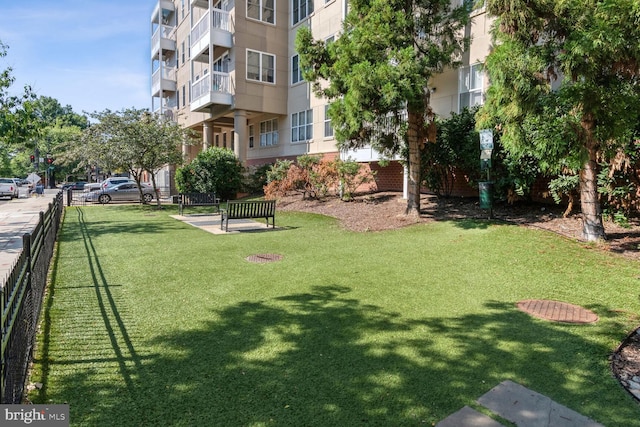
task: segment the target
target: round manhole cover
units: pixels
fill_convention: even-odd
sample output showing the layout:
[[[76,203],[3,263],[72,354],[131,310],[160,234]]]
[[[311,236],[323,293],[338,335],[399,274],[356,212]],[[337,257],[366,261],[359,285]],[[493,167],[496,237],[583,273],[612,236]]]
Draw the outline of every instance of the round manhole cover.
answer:
[[[262,263],[273,262],[278,261],[282,259],[282,255],[274,254],[254,254],[256,255],[251,255],[246,258],[247,261],[255,263]]]
[[[535,317],[551,321],[582,324],[595,322],[599,319],[596,314],[589,310],[579,306],[563,302],[548,300],[524,300],[517,303],[517,308]]]

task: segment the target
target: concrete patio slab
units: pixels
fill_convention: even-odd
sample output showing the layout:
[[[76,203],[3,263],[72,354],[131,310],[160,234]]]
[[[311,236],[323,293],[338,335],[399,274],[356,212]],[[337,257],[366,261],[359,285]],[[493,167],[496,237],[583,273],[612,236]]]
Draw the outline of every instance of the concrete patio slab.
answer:
[[[503,418],[523,427],[603,427],[602,425],[558,403],[543,395],[511,381],[506,380],[501,383],[479,398],[477,402]]]
[[[234,219],[229,221],[229,231],[227,232],[220,228],[220,214],[211,215],[195,214],[193,215],[172,215],[171,217],[213,234],[230,234],[244,232],[254,232],[272,230],[275,228],[271,227],[267,227],[266,223],[262,223],[247,219]]]
[[[504,427],[504,426],[491,418],[467,406],[466,406],[438,423],[435,427]]]

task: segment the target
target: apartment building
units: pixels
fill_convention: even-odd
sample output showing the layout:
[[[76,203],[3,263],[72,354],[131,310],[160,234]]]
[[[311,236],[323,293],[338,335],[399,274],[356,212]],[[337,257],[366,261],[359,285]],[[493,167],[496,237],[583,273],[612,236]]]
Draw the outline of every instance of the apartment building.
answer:
[[[338,38],[349,0],[158,0],[151,17],[152,110],[198,132],[202,137],[202,144],[182,147],[187,158],[194,158],[200,150],[213,146],[231,148],[245,166],[271,163],[278,159],[292,159],[304,154],[321,154],[328,157],[349,157],[368,164],[377,171],[377,186],[379,190],[403,190],[404,170],[397,161],[384,168],[379,167],[377,153],[369,148],[343,153],[338,152],[330,121],[326,114],[327,102],[314,96],[310,85],[303,80],[294,44],[298,29],[304,26],[310,27],[316,39]],[[446,115],[466,105],[482,103],[484,80],[479,65],[489,49],[488,20],[482,8],[475,14],[474,23],[466,30],[474,36],[472,47],[464,56],[465,66],[458,70],[450,70],[434,78],[432,102],[438,114]],[[166,185],[171,185],[172,173],[168,171],[158,179]]]

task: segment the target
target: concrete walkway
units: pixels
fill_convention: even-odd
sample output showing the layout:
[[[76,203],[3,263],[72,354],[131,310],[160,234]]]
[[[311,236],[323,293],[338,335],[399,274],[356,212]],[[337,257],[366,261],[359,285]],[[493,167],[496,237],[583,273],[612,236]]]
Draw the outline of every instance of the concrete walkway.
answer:
[[[564,406],[559,404],[547,397],[514,382],[506,380],[501,383],[479,398],[476,402],[500,417],[513,423],[520,427],[603,427],[602,425]],[[472,408],[466,406],[438,423],[435,427],[499,427],[503,425],[492,418]]]
[[[39,220],[40,212],[45,212],[61,190],[59,189],[46,189],[43,195],[33,195],[29,196],[25,193],[21,193],[19,198],[11,200],[4,200],[0,201],[0,284],[4,283],[6,277],[14,265],[16,260],[22,249],[22,236],[26,233],[31,233]]]

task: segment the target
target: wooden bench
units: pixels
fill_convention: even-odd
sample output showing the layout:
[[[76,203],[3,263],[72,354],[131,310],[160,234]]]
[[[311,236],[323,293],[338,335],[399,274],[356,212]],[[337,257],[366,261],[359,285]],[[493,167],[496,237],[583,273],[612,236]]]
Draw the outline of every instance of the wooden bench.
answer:
[[[182,215],[185,207],[206,206],[212,206],[216,208],[216,212],[219,212],[220,199],[216,197],[215,193],[210,192],[208,193],[179,193],[178,197],[179,209],[179,214]]]
[[[246,219],[265,218],[267,227],[269,226],[269,218],[271,218],[272,227],[275,228],[275,214],[276,200],[267,200],[265,201],[228,201],[226,209],[220,209],[221,215],[221,228],[228,232],[228,223],[229,219]]]

